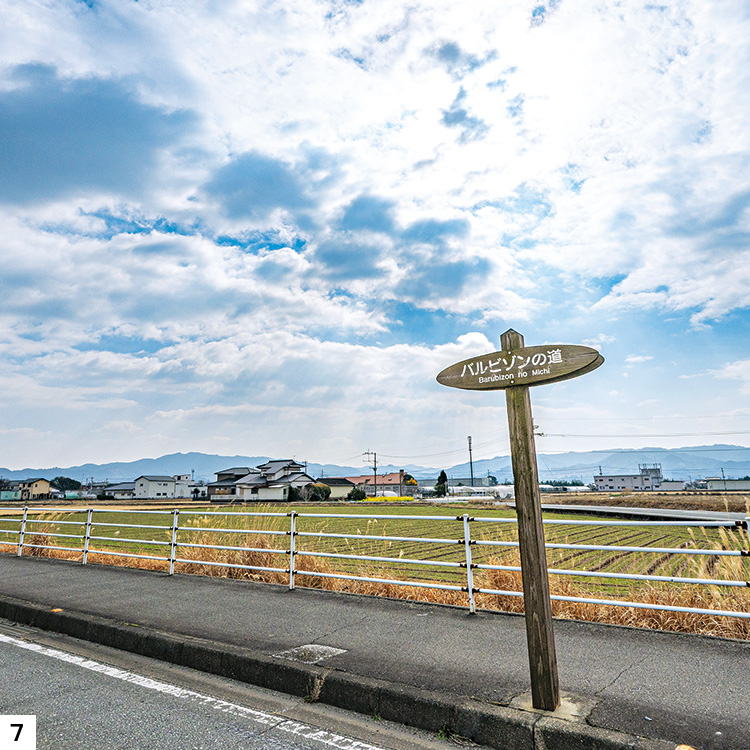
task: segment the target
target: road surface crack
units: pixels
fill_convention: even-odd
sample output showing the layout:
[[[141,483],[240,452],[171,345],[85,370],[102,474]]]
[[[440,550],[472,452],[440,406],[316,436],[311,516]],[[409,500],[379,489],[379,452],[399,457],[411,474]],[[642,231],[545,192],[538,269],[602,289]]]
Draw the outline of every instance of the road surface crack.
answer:
[[[636,662],[626,665],[610,682],[598,691],[594,692],[597,697],[601,697],[602,693],[611,687],[627,672],[641,665],[650,657],[646,655]]]
[[[337,634],[350,628],[355,628],[364,624],[368,621],[369,617],[366,615],[359,620],[341,625],[341,626],[322,635],[316,636],[316,640],[321,642],[334,636]],[[329,646],[333,644],[325,644]]]

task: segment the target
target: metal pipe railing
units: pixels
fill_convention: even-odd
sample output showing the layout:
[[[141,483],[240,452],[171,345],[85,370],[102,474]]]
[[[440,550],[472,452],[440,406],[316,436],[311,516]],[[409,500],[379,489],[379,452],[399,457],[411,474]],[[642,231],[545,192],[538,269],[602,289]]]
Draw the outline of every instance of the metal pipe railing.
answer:
[[[466,592],[470,613],[476,610],[476,594],[523,597],[522,592],[475,586],[475,572],[480,570],[520,572],[520,566],[475,562],[473,549],[518,548],[518,541],[503,539],[471,539],[471,523],[517,525],[516,518],[461,515],[423,516],[419,515],[225,511],[183,511],[180,527],[180,510],[147,510],[44,508],[24,506],[22,513],[11,518],[1,517],[0,522],[18,524],[18,529],[0,529],[0,533],[17,539],[16,555],[22,556],[24,548],[68,551],[82,553],[82,563],[86,565],[91,554],[167,562],[170,576],[178,563],[284,573],[288,575],[289,588],[294,589],[297,575]],[[305,557],[427,567],[444,570],[465,570],[465,585],[362,575],[344,572],[314,571],[298,569],[298,558]],[[300,530],[299,525],[309,521],[329,519],[411,522],[461,522],[461,535],[454,538]],[[332,549],[302,549],[298,542],[306,538],[335,542],[357,539],[366,542],[442,546],[457,550],[463,548],[461,559],[441,560],[367,553],[343,552]],[[697,576],[549,567],[548,574],[592,579],[742,588],[750,586],[750,581]],[[748,549],[640,546],[617,544],[594,544],[559,542],[553,539],[545,545],[547,550],[565,550],[573,552],[645,553],[670,556],[750,557]],[[747,527],[747,523],[725,520],[666,521],[545,519],[544,523],[552,527],[693,527],[707,529]],[[289,556],[289,568],[186,558],[177,555],[180,548]],[[614,599],[551,595],[553,600],[711,615],[749,618],[750,613],[674,606],[648,602],[633,602]],[[192,533],[246,534],[290,537],[285,549],[208,543],[189,540],[183,536]],[[289,529],[229,528],[222,526],[193,526],[183,521],[186,516],[194,517],[255,518],[289,519]],[[103,536],[93,531],[100,527],[164,532],[168,539]],[[117,514],[163,515],[164,525],[118,523]],[[81,539],[81,548],[37,543],[41,539]],[[169,547],[169,555],[142,555],[138,547],[146,545]],[[137,545],[135,550],[92,548],[92,542]],[[66,518],[44,518],[49,512],[85,513],[85,521]],[[61,532],[58,527],[79,526],[81,534]],[[0,508],[0,512],[17,510],[13,508]]]
[[[701,549],[681,548],[641,547],[613,545],[594,545],[559,543],[545,543],[545,549],[562,549],[596,551],[610,551],[641,552],[665,554],[736,556],[743,556],[742,550]],[[481,546],[494,546],[519,547],[518,542],[476,540],[475,544]]]
[[[723,610],[684,607],[673,605],[663,605],[647,602],[637,602],[608,599],[601,599],[565,596],[552,594],[550,598],[555,601],[560,601],[635,608],[640,609],[651,609],[661,611],[678,612],[692,614],[698,614],[710,616],[720,616],[735,617],[743,619],[750,619],[750,612],[742,612]],[[517,592],[488,589],[478,589],[477,593],[500,595],[523,596],[522,592]]]

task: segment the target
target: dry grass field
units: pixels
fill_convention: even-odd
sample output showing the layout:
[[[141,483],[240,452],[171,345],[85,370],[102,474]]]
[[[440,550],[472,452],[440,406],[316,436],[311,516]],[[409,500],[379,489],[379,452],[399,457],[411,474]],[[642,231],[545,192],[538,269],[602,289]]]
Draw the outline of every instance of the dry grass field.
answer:
[[[546,493],[541,497],[544,504],[573,504],[585,506],[597,505],[601,506],[657,508],[687,510],[723,511],[750,514],[750,493],[720,493],[704,491],[686,492],[631,492],[625,491],[614,493],[595,492],[591,493]]]
[[[455,565],[464,560],[463,525],[456,517],[467,511],[474,517],[514,517],[496,506],[386,506],[333,504],[298,506],[297,526],[296,582],[298,586],[467,606],[467,592],[420,587],[424,582],[466,586],[466,570]],[[177,558],[176,573],[234,577],[288,585],[289,505],[254,507],[232,506],[225,515],[213,515],[217,508],[181,510]],[[548,549],[549,569],[705,578],[748,582],[750,558],[606,550]],[[749,588],[728,588],[714,585],[649,582],[610,578],[577,577],[551,573],[551,594],[579,598],[611,599],[681,607],[750,612]],[[114,512],[95,513],[94,537],[88,562],[166,570],[169,564],[157,557],[168,557],[172,513],[145,514]],[[581,526],[564,524],[546,526],[547,543],[715,550],[749,548],[747,532],[741,529],[710,529],[679,527]],[[586,603],[553,601],[553,612],[557,617],[750,639],[750,620],[737,618]],[[25,538],[24,554],[81,559],[81,539],[49,536],[58,533],[80,534],[84,514],[55,513],[46,515]],[[472,522],[472,537],[481,543],[472,546],[473,563],[519,567],[517,548],[481,544],[516,540],[516,524]],[[474,571],[474,588],[521,591],[521,576],[517,570],[478,570]],[[477,606],[508,611],[523,611],[521,597],[477,594]],[[242,509],[281,513],[272,517],[242,516]],[[369,520],[352,517],[361,514],[391,515],[395,518]],[[380,580],[360,581],[329,577],[343,574]],[[405,515],[442,516],[441,520],[399,518]],[[582,516],[553,515],[558,520],[581,520]],[[14,521],[0,525],[11,533],[3,537],[10,541]],[[427,536],[444,539],[450,544],[423,541]],[[144,524],[150,529],[132,529],[121,524]],[[149,559],[120,556],[131,553],[146,555]],[[411,581],[415,586],[402,586],[392,581]],[[384,540],[385,536],[403,537],[409,540]],[[371,559],[353,560],[345,555],[355,555]],[[340,518],[324,518],[323,514],[338,514]],[[7,544],[1,551],[11,552],[15,549]],[[279,570],[256,570],[235,565]],[[415,561],[446,563],[421,565]],[[320,532],[337,536],[319,537]]]

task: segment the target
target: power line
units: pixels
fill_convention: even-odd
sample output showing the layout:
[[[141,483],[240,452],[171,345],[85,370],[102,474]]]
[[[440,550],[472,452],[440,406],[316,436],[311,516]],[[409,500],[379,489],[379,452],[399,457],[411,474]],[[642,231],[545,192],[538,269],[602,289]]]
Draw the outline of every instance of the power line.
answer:
[[[674,433],[657,434],[653,433],[619,434],[617,433],[597,434],[554,433],[543,433],[541,437],[575,437],[598,438],[629,438],[652,437],[690,437],[713,436],[736,435],[745,435],[750,434],[750,430],[744,430],[740,431],[704,432]]]
[[[739,418],[750,419],[750,414],[714,414],[712,415],[698,415],[692,416],[678,415],[674,416],[656,415],[645,417],[622,416],[598,417],[585,417],[565,416],[544,418],[551,420],[580,421],[608,421],[612,422],[621,421],[629,422],[634,421],[645,421],[662,420],[667,421],[681,419],[720,419]]]
[[[629,449],[615,448],[608,449],[604,448],[594,449],[587,451],[555,450],[545,450],[544,454],[589,453],[616,453],[619,455],[627,453],[658,452],[692,453],[748,451],[750,447],[746,446],[733,446],[724,448],[712,447],[687,447],[673,448],[653,447],[633,448]]]
[[[381,453],[381,457],[392,459],[419,459],[445,456],[449,455],[462,454],[465,452],[465,448],[463,448],[443,452],[426,454],[400,455],[385,454]],[[508,445],[508,440],[501,440],[481,445],[473,445],[474,450],[481,449],[486,449],[496,445]]]

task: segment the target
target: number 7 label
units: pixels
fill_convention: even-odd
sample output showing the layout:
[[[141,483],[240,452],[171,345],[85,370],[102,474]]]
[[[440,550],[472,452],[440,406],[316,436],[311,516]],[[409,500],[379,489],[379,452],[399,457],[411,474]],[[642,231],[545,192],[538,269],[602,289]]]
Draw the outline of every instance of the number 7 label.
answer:
[[[4,715],[0,717],[0,750],[36,750],[36,715]]]

